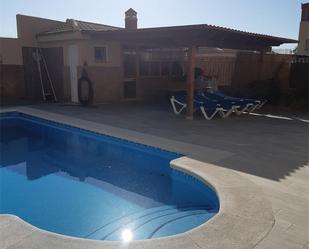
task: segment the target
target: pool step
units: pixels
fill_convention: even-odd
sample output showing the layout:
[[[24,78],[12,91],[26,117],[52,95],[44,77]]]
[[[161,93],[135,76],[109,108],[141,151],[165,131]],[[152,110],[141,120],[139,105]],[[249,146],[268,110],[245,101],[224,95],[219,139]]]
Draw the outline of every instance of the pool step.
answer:
[[[184,206],[182,207],[168,206],[159,207],[148,209],[123,217],[104,225],[91,233],[85,236],[85,238],[107,240],[121,240],[122,233],[124,229],[130,230],[134,236],[134,239],[144,239],[157,237],[164,231],[164,235],[175,234],[175,230],[178,233],[183,232],[205,222],[212,217],[218,210],[213,210],[206,206]]]
[[[133,231],[134,237],[135,240],[144,239],[148,239],[165,236],[171,235],[179,233],[184,232],[205,222],[213,216],[214,212],[208,212],[205,210],[189,210],[185,211],[167,215],[168,216],[162,216],[143,224],[137,229]]]

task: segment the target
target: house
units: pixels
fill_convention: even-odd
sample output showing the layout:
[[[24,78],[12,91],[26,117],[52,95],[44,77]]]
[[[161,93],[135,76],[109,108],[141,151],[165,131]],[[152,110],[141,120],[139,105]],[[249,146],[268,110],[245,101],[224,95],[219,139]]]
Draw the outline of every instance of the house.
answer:
[[[252,33],[204,24],[168,27],[148,28],[138,29],[137,12],[130,8],[125,14],[125,28],[118,27],[69,19],[64,22],[29,16],[17,15],[17,27],[18,39],[0,38],[1,70],[1,98],[26,98],[37,101],[42,99],[43,91],[50,92],[50,79],[53,83],[57,97],[61,101],[67,101],[78,102],[78,94],[77,83],[84,67],[92,82],[94,90],[94,99],[95,103],[114,102],[129,100],[157,100],[163,98],[167,91],[178,89],[188,89],[188,82],[192,82],[192,71],[196,65],[204,68],[210,76],[216,76],[219,80],[219,84],[227,86],[235,83],[265,78],[276,73],[283,57],[266,54],[271,46],[278,46],[284,43],[295,43],[295,40]],[[238,75],[246,74],[241,80],[235,80],[235,69]],[[38,64],[37,53],[42,54]],[[254,62],[253,67],[248,61]]]

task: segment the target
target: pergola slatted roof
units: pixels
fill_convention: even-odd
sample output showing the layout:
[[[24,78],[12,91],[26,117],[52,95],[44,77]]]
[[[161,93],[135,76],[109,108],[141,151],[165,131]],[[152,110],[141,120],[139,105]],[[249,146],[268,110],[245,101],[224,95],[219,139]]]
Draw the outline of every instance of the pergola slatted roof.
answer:
[[[118,40],[129,46],[150,48],[157,47],[185,47],[196,46],[225,48],[249,50],[262,50],[271,46],[278,46],[284,43],[297,43],[297,40],[290,39],[260,34],[253,33],[210,25],[203,24],[201,25],[192,25],[167,27],[151,28],[147,28],[132,30],[120,29],[122,30],[104,31],[83,31],[94,37],[101,37],[107,39]]]

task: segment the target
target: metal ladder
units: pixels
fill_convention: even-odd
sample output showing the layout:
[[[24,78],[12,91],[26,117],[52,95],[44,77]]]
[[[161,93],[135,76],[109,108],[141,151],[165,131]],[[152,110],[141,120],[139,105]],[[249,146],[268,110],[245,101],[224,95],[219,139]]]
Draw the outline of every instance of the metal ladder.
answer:
[[[51,95],[53,99],[56,103],[58,100],[55,91],[53,83],[51,79],[50,75],[45,58],[42,52],[42,49],[40,48],[36,48],[36,50],[34,56],[33,56],[35,61],[37,62],[38,69],[42,93],[43,101],[46,101]],[[46,92],[43,82],[42,74],[41,61],[43,62],[43,65],[45,69],[49,83],[49,87],[50,85],[51,92]]]

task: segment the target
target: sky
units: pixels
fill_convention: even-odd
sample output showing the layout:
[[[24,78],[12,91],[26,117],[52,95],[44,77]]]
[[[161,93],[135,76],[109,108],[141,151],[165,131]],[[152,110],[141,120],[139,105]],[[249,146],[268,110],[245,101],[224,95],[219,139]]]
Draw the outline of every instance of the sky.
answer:
[[[57,20],[64,21],[68,18],[79,20],[94,22],[123,27],[124,25],[124,12],[131,7],[138,12],[138,27],[142,28],[149,27],[168,26],[194,24],[211,24],[252,32],[297,39],[298,35],[301,11],[301,3],[307,0],[296,0],[155,0],[150,1],[144,0],[35,0],[0,0],[0,37],[16,37],[16,14],[21,14],[42,17]],[[287,47],[296,46],[294,45],[284,46]]]

